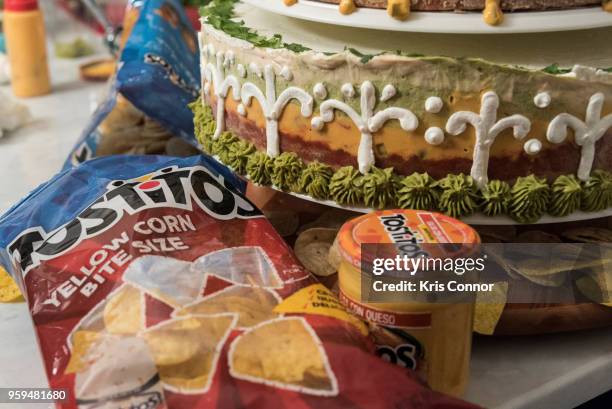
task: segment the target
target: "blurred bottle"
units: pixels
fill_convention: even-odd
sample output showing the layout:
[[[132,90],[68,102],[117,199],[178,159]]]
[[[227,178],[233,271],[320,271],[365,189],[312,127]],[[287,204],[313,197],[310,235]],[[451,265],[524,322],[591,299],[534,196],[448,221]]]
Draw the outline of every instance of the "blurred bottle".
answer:
[[[38,0],[4,0],[4,6],[3,25],[11,69],[11,77],[13,93],[18,97],[30,97],[47,94],[51,90],[47,58],[45,29],[43,16],[38,6]]]

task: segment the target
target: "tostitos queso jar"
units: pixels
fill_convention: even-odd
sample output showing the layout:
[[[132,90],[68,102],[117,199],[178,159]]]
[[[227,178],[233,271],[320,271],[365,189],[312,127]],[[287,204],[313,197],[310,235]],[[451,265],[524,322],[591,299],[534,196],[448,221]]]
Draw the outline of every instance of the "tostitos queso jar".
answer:
[[[468,383],[471,347],[473,308],[473,303],[433,303],[409,301],[398,303],[366,303],[362,301],[361,245],[368,243],[398,243],[401,239],[416,250],[423,243],[448,243],[479,244],[480,239],[476,231],[458,220],[434,212],[407,210],[384,210],[370,213],[347,222],[341,229],[336,240],[335,249],[340,256],[339,277],[340,298],[349,309],[371,324],[371,333],[377,348],[378,355],[391,362],[415,370],[434,390],[456,396],[462,396]]]

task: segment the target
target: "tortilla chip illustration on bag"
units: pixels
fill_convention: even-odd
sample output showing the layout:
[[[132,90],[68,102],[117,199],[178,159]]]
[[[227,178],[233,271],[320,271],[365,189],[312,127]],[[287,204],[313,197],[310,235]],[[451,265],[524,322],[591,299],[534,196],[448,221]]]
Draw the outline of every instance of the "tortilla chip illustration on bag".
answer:
[[[258,408],[329,407],[384,408],[388,407],[461,409],[474,406],[431,391],[405,370],[377,358],[364,324],[346,312],[335,296],[308,273],[264,216],[242,194],[243,183],[215,162],[202,156],[181,159],[150,156],[118,156],[91,160],[77,168],[64,171],[0,218],[0,240],[2,263],[10,268],[10,273],[28,293],[28,301],[50,386],[69,390],[70,400],[56,405],[59,409],[142,408],[152,409],[219,408]]]
[[[319,339],[307,322],[298,317],[291,317],[268,321],[248,330],[233,342],[229,354],[230,372],[234,377],[277,387],[309,394],[325,396],[337,396],[337,381],[333,373],[330,369],[328,359]]]
[[[125,285],[108,299],[104,307],[104,323],[107,331],[112,334],[119,335],[135,335],[144,328],[144,303],[141,292],[137,289],[129,285]]]
[[[234,313],[238,315],[237,327],[246,328],[252,327],[262,322],[270,320],[279,316],[273,311],[280,301],[280,297],[268,289],[234,285],[217,292],[191,304],[178,311],[177,315],[204,314],[212,314],[226,312]]]
[[[144,336],[154,357],[162,381],[168,389],[178,392],[191,393],[206,392],[210,386],[223,344],[227,338],[231,329],[235,326],[236,318],[232,313],[227,315],[191,316],[175,319],[152,328],[146,332]]]

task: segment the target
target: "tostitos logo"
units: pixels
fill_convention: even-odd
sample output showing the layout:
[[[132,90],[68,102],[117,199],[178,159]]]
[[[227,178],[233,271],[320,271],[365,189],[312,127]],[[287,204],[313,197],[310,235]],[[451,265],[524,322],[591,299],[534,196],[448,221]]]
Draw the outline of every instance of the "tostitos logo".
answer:
[[[236,218],[247,218],[260,217],[261,213],[253,204],[226,186],[222,176],[216,176],[203,166],[183,167],[172,166],[137,178],[110,182],[107,187],[107,192],[66,224],[50,232],[46,232],[42,227],[29,228],[20,234],[7,248],[14,266],[21,269],[24,275],[33,268],[39,266],[41,262],[62,255],[86,239],[103,233],[118,223],[125,214],[131,215],[144,210],[156,208],[174,208],[192,211],[195,205],[216,219],[225,220]]]

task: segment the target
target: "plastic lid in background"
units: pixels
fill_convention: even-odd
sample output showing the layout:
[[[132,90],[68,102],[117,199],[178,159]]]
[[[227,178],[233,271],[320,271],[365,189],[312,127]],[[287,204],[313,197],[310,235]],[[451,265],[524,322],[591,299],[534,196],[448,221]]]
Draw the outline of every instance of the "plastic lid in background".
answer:
[[[4,0],[4,11],[14,12],[25,11],[30,11],[38,9],[38,0]]]
[[[399,210],[386,210],[373,212],[349,221],[343,225],[338,234],[337,242],[338,250],[343,258],[357,267],[361,267],[361,245],[372,243],[397,243],[397,239],[405,232],[409,235],[414,235],[417,243],[452,243],[475,244],[480,243],[480,238],[477,232],[470,226],[458,220],[442,214],[427,211],[398,209]]]

